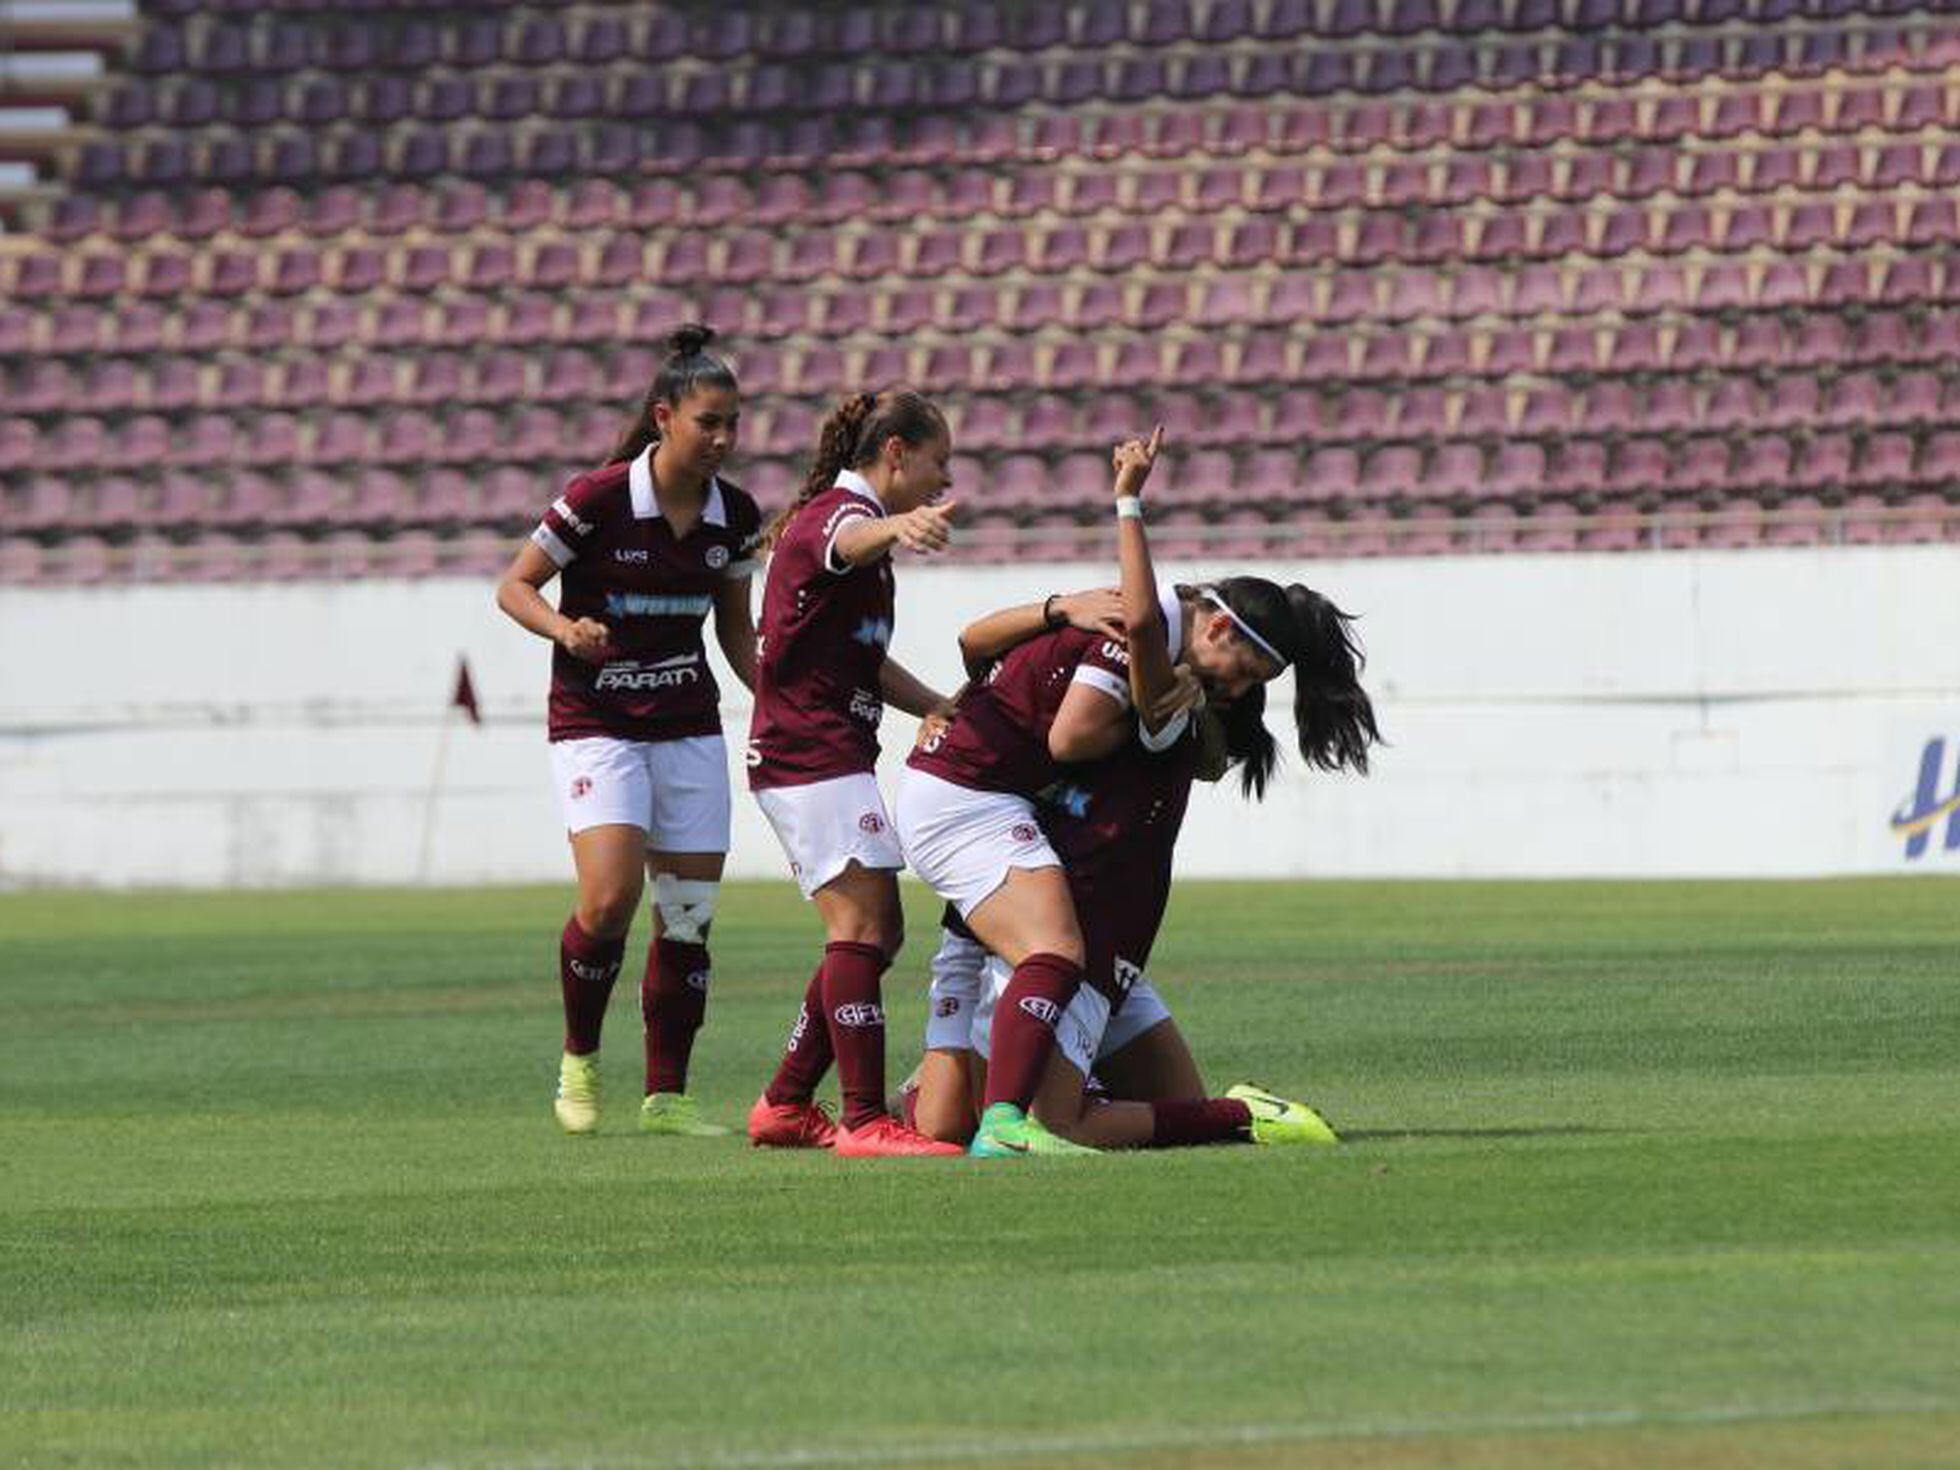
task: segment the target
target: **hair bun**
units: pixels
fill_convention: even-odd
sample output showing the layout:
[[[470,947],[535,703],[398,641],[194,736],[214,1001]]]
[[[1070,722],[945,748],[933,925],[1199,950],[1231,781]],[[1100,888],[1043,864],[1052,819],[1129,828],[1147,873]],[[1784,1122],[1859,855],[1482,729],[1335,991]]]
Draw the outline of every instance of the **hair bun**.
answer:
[[[717,335],[713,327],[697,322],[691,322],[678,327],[669,335],[668,345],[672,353],[679,356],[690,356],[700,353]]]

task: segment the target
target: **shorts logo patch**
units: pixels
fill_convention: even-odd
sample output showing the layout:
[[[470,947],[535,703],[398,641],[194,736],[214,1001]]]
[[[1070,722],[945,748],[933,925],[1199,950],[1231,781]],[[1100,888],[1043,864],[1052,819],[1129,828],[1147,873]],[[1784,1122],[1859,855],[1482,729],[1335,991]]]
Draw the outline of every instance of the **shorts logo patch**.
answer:
[[[1027,996],[1020,999],[1018,1003],[1019,1009],[1042,1024],[1052,1029],[1058,1022],[1062,1014],[1061,1009],[1053,1002],[1040,996]]]
[[[1030,843],[1036,841],[1039,834],[1038,829],[1034,824],[1022,822],[1014,824],[1010,829],[1010,838],[1017,843]]]
[[[705,554],[705,562],[710,569],[721,570],[729,564],[730,556],[728,548],[721,545],[715,545],[708,548]]]
[[[593,787],[592,779],[582,775],[577,777],[571,782],[569,794],[574,801],[588,796]]]
[[[934,1015],[939,1018],[947,1018],[958,1014],[962,1007],[962,1002],[959,998],[949,996],[938,999],[934,1007]]]
[[[884,831],[885,827],[885,822],[881,815],[871,812],[866,812],[859,818],[858,825],[860,829],[867,834],[876,835]]]
[[[691,988],[704,993],[709,989],[711,971],[706,970],[700,970],[688,974],[686,978],[686,984]]]

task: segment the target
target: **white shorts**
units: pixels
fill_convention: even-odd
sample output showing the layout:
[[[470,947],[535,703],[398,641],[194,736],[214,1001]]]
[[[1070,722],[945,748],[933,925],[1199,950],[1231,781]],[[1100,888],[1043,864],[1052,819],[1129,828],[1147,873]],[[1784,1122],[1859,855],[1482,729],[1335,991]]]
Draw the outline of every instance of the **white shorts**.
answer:
[[[1005,881],[1010,870],[1062,866],[1039,825],[1032,802],[1017,794],[971,790],[907,766],[900,776],[896,801],[898,832],[907,861],[921,878],[966,918]]]
[[[1085,983],[1078,991],[1055,1028],[1058,1047],[1069,1062],[1087,1078],[1097,1060],[1115,1054],[1155,1027],[1171,1019],[1171,1013],[1147,977],[1139,976],[1130,987],[1121,1009],[1112,1018],[1108,998]],[[992,955],[987,956],[987,980],[970,1034],[972,1050],[989,1057],[992,1013],[1011,980],[1012,969]]]
[[[841,874],[853,860],[868,869],[898,870],[906,863],[874,776],[867,772],[812,783],[756,790],[753,795],[788,857],[793,874],[805,899]]]
[[[972,1050],[972,1030],[985,983],[988,951],[978,942],[942,929],[940,945],[931,962],[932,977],[924,1044],[927,1050]]]
[[[602,825],[629,825],[646,832],[648,848],[670,852],[727,852],[730,834],[730,796],[726,747],[720,734],[645,742],[599,737],[553,742],[550,746],[551,765],[568,832],[576,833]]]

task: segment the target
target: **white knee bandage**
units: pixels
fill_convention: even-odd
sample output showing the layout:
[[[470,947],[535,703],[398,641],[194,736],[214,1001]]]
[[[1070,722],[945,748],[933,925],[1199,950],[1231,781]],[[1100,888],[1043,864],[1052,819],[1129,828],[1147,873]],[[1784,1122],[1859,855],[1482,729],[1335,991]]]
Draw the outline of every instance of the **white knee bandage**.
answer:
[[[656,875],[654,901],[663,924],[666,937],[681,943],[702,943],[713,917],[719,882],[683,879],[665,873]]]

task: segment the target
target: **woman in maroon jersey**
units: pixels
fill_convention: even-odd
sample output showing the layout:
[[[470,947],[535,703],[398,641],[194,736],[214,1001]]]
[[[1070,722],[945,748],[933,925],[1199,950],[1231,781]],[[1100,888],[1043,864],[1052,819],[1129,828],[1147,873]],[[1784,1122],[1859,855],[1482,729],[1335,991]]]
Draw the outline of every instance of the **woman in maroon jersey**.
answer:
[[[750,1113],[749,1136],[760,1146],[829,1147],[846,1156],[940,1155],[958,1150],[915,1133],[885,1112],[882,974],[901,945],[902,925],[895,874],[904,865],[874,776],[878,728],[886,702],[920,718],[944,708],[946,700],[888,656],[895,607],[892,551],[933,552],[949,544],[953,502],[940,503],[950,483],[951,434],[938,407],[914,391],[895,389],[850,397],[825,421],[815,462],[797,500],[771,527],[772,552],[765,581],[748,760],[751,788],[783,846],[801,890],[817,907],[827,935],[823,958],[810,983],[780,1068]],[[839,1067],[844,1113],[836,1126],[813,1101],[814,1089],[834,1058]]]
[[[702,624],[712,611],[718,642],[738,679],[754,683],[755,639],[749,591],[760,542],[760,514],[748,495],[718,474],[736,441],[740,406],[737,380],[726,362],[706,351],[712,329],[691,325],[677,330],[644,400],[607,464],[572,480],[511,563],[498,587],[497,605],[520,625],[554,644],[548,730],[553,768],[578,879],[578,905],[561,934],[561,985],[567,1030],[554,1111],[568,1133],[591,1133],[599,1122],[598,1052],[604,1015],[646,877],[654,887],[653,934],[641,989],[647,1072],[639,1127],[651,1133],[700,1137],[729,1131],[700,1119],[685,1089],[691,1048],[704,1017],[710,969],[707,941],[728,844],[731,804],[717,688],[703,645]],[[563,578],[556,610],[541,594],[553,577]]]
[[[1283,588],[1259,578],[1233,577],[1206,586],[1159,589],[1134,583],[1142,543],[1140,493],[1162,439],[1126,445],[1117,454],[1117,509],[1124,554],[1124,601],[1131,646],[1051,634],[1018,647],[963,699],[948,731],[916,749],[901,780],[896,807],[904,849],[915,870],[956,908],[982,943],[1013,967],[1013,980],[995,1016],[983,1116],[971,1151],[991,1158],[1057,1146],[1026,1114],[1048,1068],[1055,1028],[1081,987],[1086,949],[1063,864],[1042,830],[1033,800],[1076,764],[1105,758],[1139,735],[1149,750],[1164,750],[1176,736],[1154,708],[1140,733],[1130,711],[1139,690],[1152,702],[1168,688],[1177,661],[1207,697],[1225,703],[1295,668],[1295,718],[1301,752],[1316,767],[1365,769],[1367,745],[1377,738],[1371,708],[1358,683],[1356,656],[1339,610],[1306,587]],[[1147,672],[1132,663],[1132,652],[1148,658]]]

